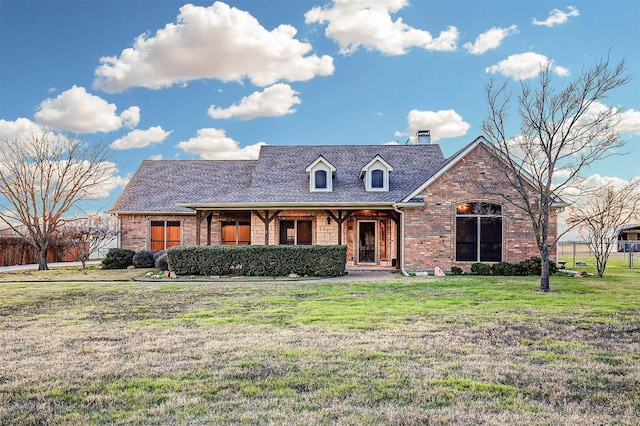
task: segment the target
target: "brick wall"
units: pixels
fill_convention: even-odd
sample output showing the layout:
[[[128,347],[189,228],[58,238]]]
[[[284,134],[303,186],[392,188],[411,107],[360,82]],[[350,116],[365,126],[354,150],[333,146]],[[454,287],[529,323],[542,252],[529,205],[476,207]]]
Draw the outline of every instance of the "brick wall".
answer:
[[[151,220],[168,221],[179,221],[181,224],[181,235],[182,245],[195,245],[196,231],[196,215],[135,215],[119,214],[122,233],[120,247],[136,251],[145,250],[149,250],[150,240],[149,232]]]
[[[473,151],[461,160],[423,191],[425,206],[417,209],[407,209],[405,215],[405,268],[410,271],[416,271],[432,269],[436,266],[446,270],[455,265],[467,270],[473,262],[460,262],[455,260],[455,228],[456,204],[463,202],[490,202],[502,205],[503,244],[502,251],[502,260],[514,263],[539,255],[530,219],[519,209],[497,196],[489,196],[482,193],[473,182],[495,183],[495,169],[502,166],[484,146],[480,145]],[[555,229],[557,217],[553,216],[551,222],[551,233],[555,238]],[[515,191],[505,185],[504,194],[512,193],[516,197]]]

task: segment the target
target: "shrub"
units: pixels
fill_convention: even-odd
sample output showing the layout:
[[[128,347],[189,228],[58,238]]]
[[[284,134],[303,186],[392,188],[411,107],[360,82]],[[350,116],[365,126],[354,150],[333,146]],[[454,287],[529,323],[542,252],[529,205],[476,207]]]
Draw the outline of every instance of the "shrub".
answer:
[[[542,266],[542,262],[540,257],[535,256],[521,262],[516,265],[518,275],[529,276],[537,276],[541,275]],[[557,266],[555,262],[550,260],[549,263],[549,274],[551,275],[556,274],[558,270]]]
[[[135,253],[132,259],[133,265],[137,268],[153,268],[155,265],[154,256],[154,252],[147,250],[142,250],[136,253]]]
[[[299,275],[318,276],[337,276],[343,274],[346,261],[346,246],[213,246],[173,247],[167,251],[168,267],[178,275],[229,275],[241,273],[250,276],[284,276],[294,273]]]
[[[491,275],[491,267],[488,265],[480,262],[476,262],[471,265],[471,272],[478,275]]]
[[[153,257],[154,261],[155,267],[156,268],[162,271],[167,271],[169,270],[167,258],[166,250],[162,250],[154,253]]]
[[[492,275],[503,276],[513,276],[518,275],[518,271],[517,266],[513,264],[508,262],[499,262],[490,266]]]
[[[110,248],[102,262],[102,269],[125,269],[133,264],[133,257],[135,253],[134,251],[125,249],[117,248]]]
[[[454,266],[451,267],[451,273],[454,275],[459,275],[463,274],[463,270],[459,267],[454,265]]]

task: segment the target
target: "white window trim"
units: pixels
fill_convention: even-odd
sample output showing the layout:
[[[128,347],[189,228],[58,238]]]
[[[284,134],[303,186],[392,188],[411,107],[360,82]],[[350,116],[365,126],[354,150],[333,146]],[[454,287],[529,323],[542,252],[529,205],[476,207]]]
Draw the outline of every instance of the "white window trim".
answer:
[[[336,168],[323,157],[321,156],[317,159],[306,168],[306,171],[309,176],[309,188],[311,192],[333,192],[333,177],[335,176]],[[326,188],[317,188],[315,181],[315,172],[321,170],[325,171],[327,175]]]
[[[394,168],[378,155],[363,167],[359,176],[364,179],[365,188],[367,192],[389,192],[389,179],[390,173]],[[381,170],[383,173],[383,188],[374,188],[372,185],[372,172],[375,170]]]

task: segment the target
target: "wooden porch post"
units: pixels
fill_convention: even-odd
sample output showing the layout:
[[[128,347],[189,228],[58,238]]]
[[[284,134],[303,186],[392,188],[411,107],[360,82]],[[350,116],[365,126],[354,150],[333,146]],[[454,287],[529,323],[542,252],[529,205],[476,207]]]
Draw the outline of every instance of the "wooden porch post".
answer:
[[[401,230],[399,213],[393,212],[396,214],[390,214],[391,218],[395,224],[396,228],[396,265],[396,269],[401,269],[401,264],[400,266],[401,261],[400,257],[401,249]]]
[[[200,230],[202,219],[202,211],[198,210],[196,212],[196,246],[199,246],[201,243],[201,234]]]
[[[207,219],[207,245],[211,245],[211,234],[212,224],[213,212],[210,212],[206,219]]]
[[[338,210],[338,217],[330,210],[326,210],[327,214],[338,224],[338,240],[337,244],[342,246],[342,224],[347,218],[353,214],[353,211],[349,211],[345,213],[343,210]]]
[[[269,225],[274,218],[278,216],[281,211],[282,210],[276,210],[270,217],[269,213],[269,209],[264,211],[264,216],[257,210],[256,209],[256,214],[264,224],[265,226],[265,245],[269,245],[269,236],[268,231]]]

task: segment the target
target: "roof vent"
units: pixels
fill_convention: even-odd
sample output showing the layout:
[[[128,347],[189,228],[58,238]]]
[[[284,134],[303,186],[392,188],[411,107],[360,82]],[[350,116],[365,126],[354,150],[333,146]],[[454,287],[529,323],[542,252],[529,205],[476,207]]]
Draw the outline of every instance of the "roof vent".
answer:
[[[430,130],[418,130],[416,134],[416,143],[419,144],[429,144],[431,143],[431,139]]]

